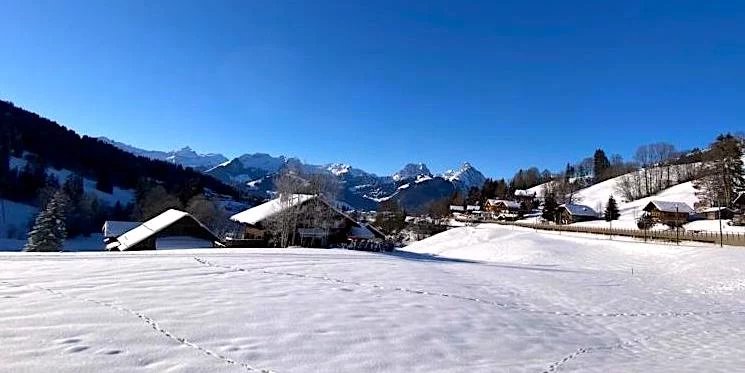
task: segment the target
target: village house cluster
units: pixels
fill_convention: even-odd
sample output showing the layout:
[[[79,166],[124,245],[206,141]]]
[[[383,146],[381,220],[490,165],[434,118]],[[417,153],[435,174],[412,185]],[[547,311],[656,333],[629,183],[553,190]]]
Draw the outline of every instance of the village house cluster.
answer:
[[[542,198],[525,190],[516,190],[513,199],[486,199],[482,205],[450,205],[450,212],[456,220],[477,222],[502,221],[514,221],[530,218],[538,219],[541,215],[543,204]],[[689,222],[697,220],[708,220],[731,219],[733,225],[745,225],[745,192],[739,194],[731,207],[713,207],[703,208],[697,211],[687,203],[679,201],[668,201],[654,200],[645,205],[642,211],[652,224],[662,224],[673,227],[680,227]],[[603,219],[603,213],[595,210],[589,206],[578,203],[566,203],[558,206],[554,219],[550,223],[567,224]]]

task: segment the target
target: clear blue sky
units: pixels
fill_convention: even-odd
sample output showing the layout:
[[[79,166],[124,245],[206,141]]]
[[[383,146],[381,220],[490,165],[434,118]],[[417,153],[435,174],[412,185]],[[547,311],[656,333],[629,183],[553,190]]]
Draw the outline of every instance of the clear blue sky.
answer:
[[[0,97],[55,120],[83,134],[105,136],[144,148],[166,150],[188,145],[202,152],[220,152],[229,157],[252,151],[292,155],[313,163],[342,161],[378,174],[389,174],[408,162],[425,162],[435,172],[469,161],[489,176],[511,176],[518,167],[562,168],[566,162],[591,155],[596,147],[628,157],[638,144],[664,140],[683,148],[708,144],[718,132],[745,129],[745,1],[482,1],[292,1],[89,1],[0,0]]]

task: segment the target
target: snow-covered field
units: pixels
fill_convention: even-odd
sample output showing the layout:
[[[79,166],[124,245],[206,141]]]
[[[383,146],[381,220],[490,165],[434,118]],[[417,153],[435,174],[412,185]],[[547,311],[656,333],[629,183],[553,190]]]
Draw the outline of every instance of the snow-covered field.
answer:
[[[572,371],[618,372],[623,371],[736,371],[745,365],[745,251],[729,248],[663,246],[561,236],[516,228],[487,225],[454,229],[406,247],[413,252],[388,255],[338,250],[286,249],[209,249],[122,253],[0,254],[0,275],[0,359],[3,371],[108,372],[201,372],[269,370],[279,372],[515,372]]]

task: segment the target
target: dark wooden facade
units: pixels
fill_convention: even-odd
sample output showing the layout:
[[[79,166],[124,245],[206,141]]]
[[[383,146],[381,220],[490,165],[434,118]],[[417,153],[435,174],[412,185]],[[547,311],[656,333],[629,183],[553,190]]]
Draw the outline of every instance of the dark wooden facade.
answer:
[[[720,219],[720,211],[721,211],[721,219],[732,219],[735,214],[734,210],[727,208],[723,208],[720,210],[714,210],[710,209],[699,214],[703,217],[708,220],[716,220]]]
[[[356,221],[332,207],[324,201],[314,198],[306,201],[296,206],[289,207],[285,213],[290,215],[295,214],[310,217],[306,219],[302,219],[294,225],[295,232],[290,235],[292,241],[288,244],[309,247],[325,247],[336,244],[347,243],[350,231],[353,226],[361,226]],[[271,233],[266,225],[268,221],[260,221],[255,224],[242,223],[242,236],[228,242],[229,246],[248,246],[253,247],[268,246],[272,238]],[[319,216],[329,217],[328,221],[320,222]]]
[[[648,213],[654,222],[664,224],[671,226],[681,226],[689,221],[690,214],[686,211],[664,211],[659,209],[654,203],[651,202],[642,210]]]

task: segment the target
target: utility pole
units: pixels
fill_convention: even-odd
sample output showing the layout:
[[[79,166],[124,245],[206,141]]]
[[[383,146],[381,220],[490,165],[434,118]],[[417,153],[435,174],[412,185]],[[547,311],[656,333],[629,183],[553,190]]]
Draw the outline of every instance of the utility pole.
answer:
[[[723,248],[723,232],[721,214],[722,203],[721,198],[721,194],[719,194],[718,212],[720,233],[720,248]],[[726,176],[724,170],[725,172],[725,168],[724,161],[722,161],[721,164],[721,168],[722,168],[721,172],[723,180],[723,182]],[[725,192],[728,193],[730,192],[725,188]],[[726,185],[726,183],[722,183],[724,188]]]
[[[722,211],[721,200],[718,207],[718,216],[719,220],[720,236],[720,247],[723,247],[723,235],[722,218],[721,213]]]
[[[676,245],[679,245],[679,225],[681,224],[676,224]],[[677,202],[676,204],[676,218],[680,217],[679,216],[679,208]]]

